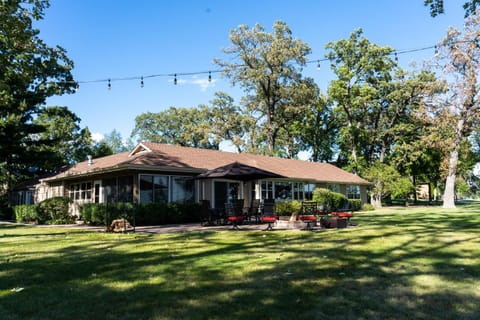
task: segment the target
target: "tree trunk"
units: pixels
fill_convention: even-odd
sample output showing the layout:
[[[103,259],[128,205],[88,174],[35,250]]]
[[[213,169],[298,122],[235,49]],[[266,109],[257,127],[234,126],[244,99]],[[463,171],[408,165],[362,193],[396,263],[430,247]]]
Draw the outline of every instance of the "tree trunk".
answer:
[[[375,207],[376,208],[382,208],[381,196],[375,193],[372,193],[371,200],[371,205]]]
[[[458,159],[458,151],[456,147],[450,154],[449,167],[448,174],[446,180],[445,189],[443,199],[443,208],[451,209],[456,208],[455,203],[455,187],[456,171]]]

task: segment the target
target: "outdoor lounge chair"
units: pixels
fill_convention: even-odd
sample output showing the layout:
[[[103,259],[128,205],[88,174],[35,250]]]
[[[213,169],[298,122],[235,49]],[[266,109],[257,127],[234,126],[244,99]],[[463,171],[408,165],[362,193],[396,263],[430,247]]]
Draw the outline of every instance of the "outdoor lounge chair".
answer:
[[[263,204],[262,210],[261,221],[268,224],[267,228],[264,230],[267,231],[273,230],[273,226],[272,224],[276,222],[278,219],[277,215],[275,213],[275,206],[274,202],[267,202]]]
[[[232,223],[232,229],[239,229],[238,224],[242,224],[245,219],[245,216],[243,212],[243,206],[238,205],[238,202],[237,204],[231,203],[225,203],[225,208],[227,220],[228,222]]]
[[[306,230],[311,230],[312,228],[312,224],[316,225],[318,212],[318,207],[317,202],[304,202],[306,201],[302,202],[301,213],[299,217],[300,220],[306,223]]]
[[[331,212],[331,214],[337,216],[337,218],[342,219],[347,219],[347,226],[351,224],[349,219],[353,217],[353,208],[350,207],[348,201],[347,201],[342,204],[341,208],[336,209]]]

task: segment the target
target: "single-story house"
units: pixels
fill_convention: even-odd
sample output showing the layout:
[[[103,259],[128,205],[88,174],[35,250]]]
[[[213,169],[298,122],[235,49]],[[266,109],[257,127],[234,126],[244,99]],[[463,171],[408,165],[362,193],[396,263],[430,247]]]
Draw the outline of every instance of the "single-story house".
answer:
[[[246,204],[253,199],[300,200],[311,200],[313,188],[322,187],[345,194],[348,198],[361,199],[364,204],[367,200],[366,190],[370,183],[358,176],[327,163],[319,163],[249,154],[245,154],[145,142],[141,142],[131,151],[85,161],[73,165],[58,173],[39,179],[37,183],[21,190],[17,190],[17,203],[37,203],[45,199],[57,196],[68,196],[78,205],[85,203],[131,202],[136,203],[167,202],[197,202],[208,199],[214,208],[223,208],[225,203],[233,199],[245,199]],[[218,177],[198,180],[197,175],[235,162],[267,171],[279,176],[275,178],[267,178],[248,181]]]

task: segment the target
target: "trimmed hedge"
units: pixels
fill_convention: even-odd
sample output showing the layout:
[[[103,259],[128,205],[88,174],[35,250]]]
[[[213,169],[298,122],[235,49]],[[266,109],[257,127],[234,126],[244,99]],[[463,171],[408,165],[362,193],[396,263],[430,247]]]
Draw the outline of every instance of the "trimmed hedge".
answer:
[[[349,199],[344,195],[340,193],[331,191],[331,190],[324,188],[316,188],[313,192],[312,200],[324,204],[326,204],[328,209],[331,210],[339,209],[347,207],[347,206],[355,211],[361,210],[362,204],[361,199]]]
[[[69,206],[72,201],[69,197],[54,197],[45,200],[39,203],[37,207],[38,219],[38,223],[57,224],[67,224],[75,222],[75,217],[69,214]]]
[[[288,215],[288,216],[295,212],[297,212],[298,213],[301,209],[301,201],[295,200],[291,201],[288,201],[276,202],[275,205],[276,214],[279,215]]]
[[[38,223],[38,217],[37,206],[35,205],[17,205],[13,207],[16,222],[27,223]]]
[[[344,207],[344,205],[348,200],[346,196],[340,193],[334,192],[328,189],[324,188],[315,188],[313,192],[312,200],[319,203],[326,204],[328,209],[331,210]]]
[[[129,203],[112,203],[108,204],[85,204],[80,207],[81,218],[85,221],[93,225],[102,225],[109,226],[114,219],[125,218],[132,224],[139,225],[154,225],[173,224],[193,222],[200,222],[200,205],[195,203],[152,203],[136,205]]]

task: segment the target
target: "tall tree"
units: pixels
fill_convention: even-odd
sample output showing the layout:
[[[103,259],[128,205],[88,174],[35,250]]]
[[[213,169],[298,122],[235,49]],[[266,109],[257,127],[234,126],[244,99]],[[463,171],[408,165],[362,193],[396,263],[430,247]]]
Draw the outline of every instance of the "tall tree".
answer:
[[[41,111],[47,98],[51,96],[74,92],[75,85],[71,73],[73,62],[68,58],[64,49],[58,46],[50,47],[39,38],[39,31],[32,26],[33,21],[42,19],[44,11],[49,5],[47,0],[6,0],[0,2],[0,166],[1,172],[0,185],[10,187],[35,156],[34,152],[36,147],[45,142],[37,138],[44,128],[32,122],[35,116]]]
[[[135,127],[132,133],[132,137],[136,137],[139,140],[145,140],[153,142],[174,144],[176,145],[210,149],[218,149],[219,143],[211,133],[210,111],[207,107],[203,106],[197,108],[181,108],[171,107],[167,110],[156,113],[143,113],[135,118]]]
[[[372,127],[380,114],[390,105],[384,99],[386,86],[390,83],[395,64],[390,55],[394,50],[389,47],[381,47],[372,43],[364,36],[362,29],[356,29],[349,38],[326,44],[326,48],[330,50],[327,54],[327,58],[331,61],[331,67],[337,78],[331,82],[328,91],[329,97],[336,103],[337,119],[342,125],[340,132],[340,142],[344,149],[349,150],[352,169],[356,172],[361,161],[367,156],[365,146],[372,146]],[[366,159],[369,161],[374,159]]]
[[[245,102],[251,112],[259,114],[264,120],[263,128],[267,146],[267,153],[273,155],[277,150],[277,139],[285,124],[282,120],[282,115],[286,107],[292,106],[291,88],[295,87],[301,79],[301,67],[305,65],[307,56],[311,51],[310,47],[300,40],[294,38],[290,29],[287,24],[281,21],[274,22],[273,33],[266,32],[264,27],[258,24],[251,28],[246,25],[241,25],[230,33],[231,47],[224,49],[225,53],[233,57],[232,61],[223,61],[215,58],[215,63],[222,67],[225,76],[231,79],[233,84],[240,84],[246,93]]]
[[[459,153],[462,143],[472,132],[480,117],[480,101],[479,103],[480,90],[478,76],[480,73],[480,15],[477,10],[477,14],[473,15],[466,19],[463,33],[455,28],[448,29],[446,37],[439,43],[439,52],[437,56],[437,62],[445,76],[445,80],[448,85],[448,91],[441,103],[444,113],[448,118],[453,120],[451,123],[454,130],[449,150],[448,173],[446,178],[446,182],[444,196],[444,208],[455,208],[455,183],[458,165]]]
[[[331,104],[326,95],[318,93],[318,94],[313,104],[308,112],[307,111],[302,119],[294,124],[299,127],[298,129],[301,141],[305,151],[309,151],[311,154],[311,160],[315,162],[320,161],[328,162],[333,160],[334,154],[337,153],[337,140],[339,127],[334,115]]]
[[[65,165],[85,160],[84,150],[90,150],[92,144],[90,131],[86,129],[81,129],[79,124],[81,119],[66,107],[53,106],[42,109],[38,116],[32,122],[46,129],[36,137],[41,141],[46,142],[37,148],[37,154],[34,160],[39,168],[45,170],[53,170]]]

